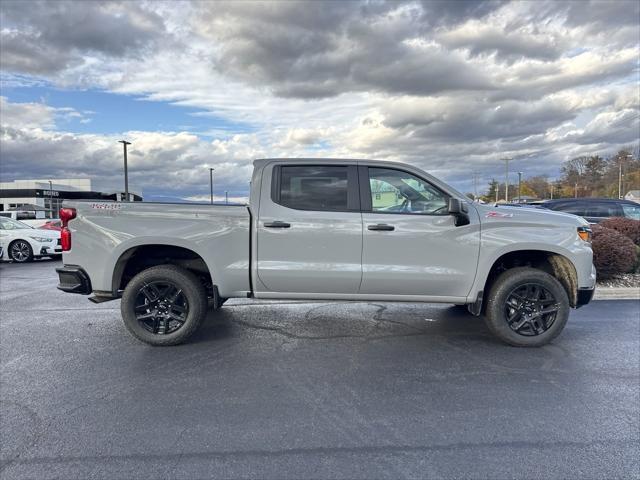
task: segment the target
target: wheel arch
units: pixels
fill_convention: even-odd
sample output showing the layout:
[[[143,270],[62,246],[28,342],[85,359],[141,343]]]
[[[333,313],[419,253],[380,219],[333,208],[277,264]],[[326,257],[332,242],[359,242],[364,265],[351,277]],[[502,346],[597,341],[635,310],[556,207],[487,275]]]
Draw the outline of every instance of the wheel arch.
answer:
[[[549,250],[535,249],[523,249],[505,252],[493,261],[480,287],[481,292],[486,296],[490,291],[493,284],[498,276],[503,272],[509,269],[517,267],[526,266],[537,268],[548,273],[558,280],[564,288],[567,293],[571,307],[576,307],[577,303],[578,285],[578,276],[576,267],[570,258],[564,254]]]
[[[209,268],[202,255],[193,249],[180,245],[157,243],[144,243],[129,247],[120,254],[113,265],[111,283],[113,295],[118,295],[136,274],[151,267],[161,265],[174,265],[179,266],[195,274],[203,284],[208,296],[213,296],[213,279]]]

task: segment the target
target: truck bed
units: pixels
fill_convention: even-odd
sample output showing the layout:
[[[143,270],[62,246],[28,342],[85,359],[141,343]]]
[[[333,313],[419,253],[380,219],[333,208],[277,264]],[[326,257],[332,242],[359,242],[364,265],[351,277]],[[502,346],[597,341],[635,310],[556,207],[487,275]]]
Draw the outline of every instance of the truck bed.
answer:
[[[164,245],[186,249],[196,253],[211,267],[211,274],[214,284],[223,285],[222,296],[239,296],[250,290],[249,268],[250,214],[247,206],[130,202],[68,201],[62,206],[76,208],[77,216],[68,224],[72,234],[72,248],[65,255],[65,265],[82,265],[90,279],[94,291],[112,292],[116,287],[113,276],[119,260],[140,245]]]

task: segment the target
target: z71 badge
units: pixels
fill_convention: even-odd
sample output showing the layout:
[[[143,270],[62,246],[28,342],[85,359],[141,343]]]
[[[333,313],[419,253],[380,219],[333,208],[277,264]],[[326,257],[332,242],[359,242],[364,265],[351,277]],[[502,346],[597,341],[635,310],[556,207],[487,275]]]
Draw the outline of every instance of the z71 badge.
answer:
[[[514,216],[514,214],[512,213],[506,213],[494,211],[491,211],[484,216],[487,218],[510,218]]]

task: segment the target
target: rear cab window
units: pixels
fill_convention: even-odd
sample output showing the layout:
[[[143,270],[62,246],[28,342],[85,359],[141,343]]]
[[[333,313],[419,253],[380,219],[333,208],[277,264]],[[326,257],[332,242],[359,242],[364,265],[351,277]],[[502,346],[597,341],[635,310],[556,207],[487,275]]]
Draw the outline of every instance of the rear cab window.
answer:
[[[359,211],[357,172],[356,165],[276,165],[273,172],[272,187],[272,200],[279,205],[298,210],[325,211]]]

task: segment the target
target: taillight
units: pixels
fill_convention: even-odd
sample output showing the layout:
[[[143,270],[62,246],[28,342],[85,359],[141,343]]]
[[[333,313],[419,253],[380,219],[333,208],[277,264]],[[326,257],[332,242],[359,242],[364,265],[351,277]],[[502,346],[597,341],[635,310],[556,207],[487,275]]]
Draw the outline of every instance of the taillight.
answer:
[[[66,227],[67,226],[69,221],[75,218],[76,218],[76,209],[74,208],[61,208],[59,213],[61,221],[62,221],[62,227]]]
[[[62,222],[61,237],[61,243],[62,251],[69,251],[71,248],[71,232],[68,228],[68,222],[76,217],[76,209],[72,208],[61,208],[59,214]]]
[[[61,235],[61,243],[62,251],[69,251],[71,248],[71,231],[70,231],[67,226],[63,227],[60,233]]]

